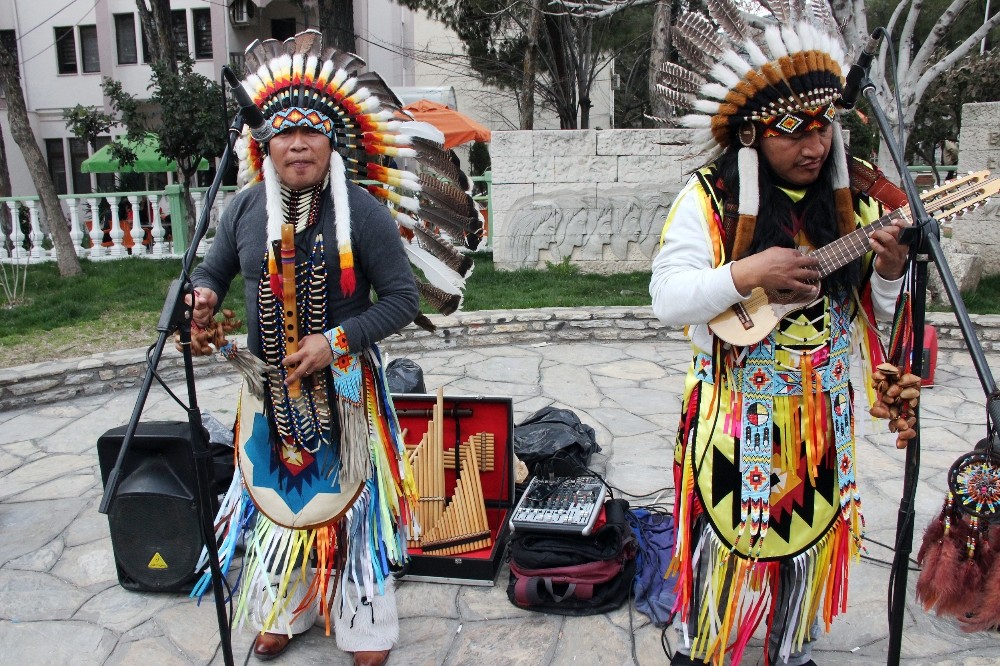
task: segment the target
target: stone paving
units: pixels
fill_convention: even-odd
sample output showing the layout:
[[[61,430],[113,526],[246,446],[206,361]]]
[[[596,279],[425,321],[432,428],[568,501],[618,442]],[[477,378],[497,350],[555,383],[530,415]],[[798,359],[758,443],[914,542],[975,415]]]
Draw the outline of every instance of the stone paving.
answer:
[[[0,664],[222,664],[215,610],[210,600],[199,607],[180,594],[127,592],[118,584],[106,517],[97,512],[102,490],[95,443],[106,430],[127,423],[138,395],[135,388],[0,413],[0,645],[4,646]],[[641,497],[635,504],[669,500],[671,444],[679,411],[679,393],[688,355],[685,343],[671,341],[612,341],[549,344],[537,343],[407,353],[423,368],[428,391],[443,387],[446,394],[512,396],[516,423],[547,404],[570,408],[595,429],[603,450],[592,462],[614,486]],[[531,613],[512,606],[505,596],[506,568],[493,588],[403,581],[398,587],[401,638],[389,664],[533,664],[559,666],[574,664],[666,664],[663,643],[675,644],[676,634],[653,626],[645,616],[626,607],[605,615],[577,618]],[[894,437],[866,423],[859,448],[859,474],[869,534],[868,557],[853,569],[849,610],[819,642],[815,658],[818,664],[885,664],[888,632],[886,605],[890,551],[883,545],[893,543],[905,455],[894,448]],[[917,495],[916,541],[942,504],[949,465],[986,434],[983,392],[967,354],[948,350],[939,358],[936,387],[924,391],[921,480]],[[1000,663],[1000,633],[964,635],[953,622],[926,614],[914,600],[915,571],[911,572],[901,663],[981,666]],[[318,626],[301,638],[275,663],[350,664]],[[235,377],[224,375],[198,379],[198,403],[226,424],[234,420]],[[186,414],[162,389],[154,386],[142,420],[184,420]],[[246,630],[233,633],[233,652],[237,664],[245,659],[253,636]],[[744,664],[762,663],[759,640],[749,649]],[[989,354],[990,366],[999,369],[1000,354]],[[182,381],[170,386],[183,392]]]

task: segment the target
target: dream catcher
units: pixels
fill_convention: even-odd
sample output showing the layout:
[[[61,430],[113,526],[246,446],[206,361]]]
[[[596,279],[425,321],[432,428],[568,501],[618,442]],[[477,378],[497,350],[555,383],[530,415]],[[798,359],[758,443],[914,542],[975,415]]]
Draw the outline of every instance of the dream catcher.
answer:
[[[995,556],[1000,546],[1000,472],[1000,455],[995,435],[980,441],[973,452],[961,456],[951,467],[948,477],[949,489],[940,514],[926,529],[917,559],[923,569],[917,583],[917,596],[926,610],[934,610],[937,614],[956,617],[967,632],[1000,628],[1000,564]]]

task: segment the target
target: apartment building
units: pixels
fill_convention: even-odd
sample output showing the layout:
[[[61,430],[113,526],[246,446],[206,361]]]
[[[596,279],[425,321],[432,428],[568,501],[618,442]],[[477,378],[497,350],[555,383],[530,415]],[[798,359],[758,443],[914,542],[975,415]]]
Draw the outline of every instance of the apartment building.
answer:
[[[148,97],[151,74],[149,53],[134,0],[0,0],[0,42],[17,56],[30,122],[58,192],[78,194],[113,188],[112,176],[81,173],[79,166],[91,153],[91,147],[67,130],[62,111],[77,105],[107,108],[100,84],[104,76],[121,81],[126,91],[139,98]],[[285,38],[304,28],[318,25],[314,3],[267,0],[171,0],[174,37],[180,54],[186,52],[195,62],[195,71],[211,79],[221,81],[221,66],[242,57],[245,46],[255,39]],[[413,61],[405,55],[413,45],[413,23],[411,13],[388,0],[360,0],[355,7],[355,29],[358,35],[358,53],[393,86],[413,85]],[[5,101],[0,97],[0,114],[14,197],[35,194],[24,160],[10,133]],[[98,142],[98,147],[112,140],[109,135]]]

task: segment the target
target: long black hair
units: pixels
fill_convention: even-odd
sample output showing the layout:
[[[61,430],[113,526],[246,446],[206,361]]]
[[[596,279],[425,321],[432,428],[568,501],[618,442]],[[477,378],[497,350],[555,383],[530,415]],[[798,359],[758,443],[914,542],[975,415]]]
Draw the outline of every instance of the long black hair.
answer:
[[[758,175],[760,200],[755,229],[749,252],[753,254],[774,246],[794,248],[795,243],[790,231],[792,224],[791,214],[794,209],[801,217],[803,230],[815,248],[823,247],[836,240],[839,236],[834,196],[833,177],[833,161],[829,156],[822,167],[815,183],[806,189],[806,194],[797,204],[775,188],[782,186],[791,189],[803,189],[781,179],[771,168],[759,150],[760,161]],[[729,200],[738,202],[740,176],[737,157],[739,147],[738,142],[716,160],[717,171]],[[823,283],[826,293],[843,288],[857,288],[861,280],[861,260],[855,260],[824,278]]]

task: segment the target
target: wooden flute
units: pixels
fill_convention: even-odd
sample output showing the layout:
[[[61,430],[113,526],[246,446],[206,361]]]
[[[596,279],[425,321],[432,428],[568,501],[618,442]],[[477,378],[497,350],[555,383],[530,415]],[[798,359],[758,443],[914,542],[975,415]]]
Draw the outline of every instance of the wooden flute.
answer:
[[[285,357],[298,351],[298,321],[296,297],[295,264],[295,227],[291,224],[283,224],[282,229],[280,253],[282,276],[284,333],[285,337]],[[299,379],[288,385],[288,393],[291,398],[299,398],[301,394],[301,387]],[[288,366],[288,371],[293,370],[295,366]]]

